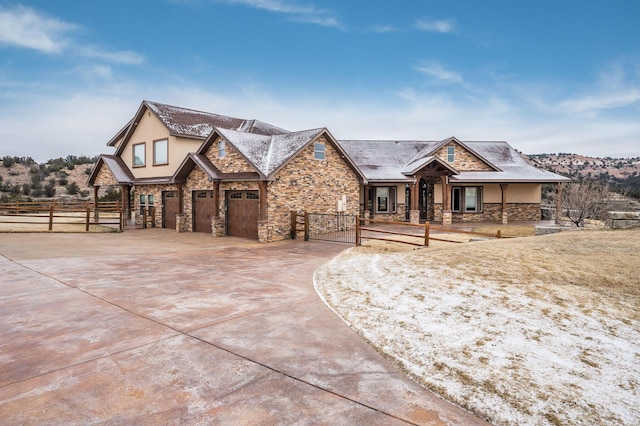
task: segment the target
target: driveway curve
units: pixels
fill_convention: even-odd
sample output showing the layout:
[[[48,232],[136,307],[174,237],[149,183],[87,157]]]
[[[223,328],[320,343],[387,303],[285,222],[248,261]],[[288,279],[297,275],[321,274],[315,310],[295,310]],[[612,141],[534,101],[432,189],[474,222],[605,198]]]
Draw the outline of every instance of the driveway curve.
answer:
[[[0,234],[0,409],[3,424],[164,424],[269,424],[470,425],[487,423],[417,386],[363,341],[319,300],[312,285],[312,272],[347,246],[320,242],[288,241],[265,245],[237,238],[215,239],[203,234],[180,234],[161,228],[110,234]]]

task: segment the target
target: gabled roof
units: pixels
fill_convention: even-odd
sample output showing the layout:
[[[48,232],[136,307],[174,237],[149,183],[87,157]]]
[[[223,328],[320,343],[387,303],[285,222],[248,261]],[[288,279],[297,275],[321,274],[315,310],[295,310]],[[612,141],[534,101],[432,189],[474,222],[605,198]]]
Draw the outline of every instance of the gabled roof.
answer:
[[[457,170],[438,157],[434,156],[430,156],[421,158],[416,159],[403,167],[402,174],[406,176],[411,176],[415,175],[418,171],[426,167],[430,166],[434,166],[437,168],[446,170],[452,175],[456,175],[460,173]]]
[[[193,153],[189,153],[189,154],[178,168],[171,180],[174,183],[184,183],[188,176],[195,166],[197,166],[208,176],[206,177],[212,181],[233,181],[242,180],[247,181],[260,179],[260,174],[251,172],[239,173],[223,173],[216,167],[211,162],[205,155]]]
[[[149,110],[158,118],[169,131],[170,135],[204,140],[217,128],[234,129],[249,133],[265,135],[272,135],[286,133],[284,129],[256,120],[248,120],[216,114],[144,100],[141,104],[133,119],[108,142],[108,146],[115,146],[120,139],[124,141],[118,148],[116,155],[121,154],[128,141],[135,131],[144,114]]]
[[[344,140],[338,142],[349,155],[369,182],[413,182],[413,176],[407,172],[415,173],[430,162],[436,151],[454,140],[494,170],[488,171],[466,171],[458,170],[458,174],[452,173],[451,182],[469,183],[476,182],[528,182],[537,183],[570,181],[566,177],[533,167],[526,162],[519,153],[506,142],[501,141],[497,142],[462,142],[455,138],[449,138],[442,141],[408,141],[386,140]]]
[[[233,130],[217,128],[205,141],[196,154],[204,155],[219,136],[233,146],[264,179],[269,179],[279,170],[298,154],[303,149],[323,135],[325,135],[328,141],[338,150],[345,160],[358,176],[364,178],[362,174],[336,141],[326,128],[313,129],[295,132],[288,132],[271,136],[248,133]]]
[[[106,166],[114,177],[118,184],[130,184],[136,180],[121,158],[113,155],[101,155],[98,159],[87,181],[89,185],[93,185],[102,167]]]

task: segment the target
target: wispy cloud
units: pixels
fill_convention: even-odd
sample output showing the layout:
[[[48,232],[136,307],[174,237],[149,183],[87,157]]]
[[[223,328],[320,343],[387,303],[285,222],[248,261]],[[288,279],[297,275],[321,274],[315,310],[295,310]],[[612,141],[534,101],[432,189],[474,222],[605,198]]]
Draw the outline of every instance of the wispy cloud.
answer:
[[[48,16],[42,13],[30,8],[22,6],[17,6],[10,9],[0,8],[0,44],[32,49],[47,53],[58,53],[62,51],[68,42],[66,35],[78,28],[74,25]]]
[[[375,27],[374,26],[373,32],[378,33],[390,33],[397,32],[400,30],[396,27],[391,25],[379,25]]]
[[[78,30],[80,26],[50,17],[39,11],[23,6],[18,6],[12,9],[4,9],[0,6],[0,45],[4,45],[32,49],[49,54],[63,54],[67,53],[86,58],[99,59],[108,63],[132,65],[136,65],[144,62],[144,57],[136,52],[127,50],[117,51],[110,51],[98,47],[81,43],[71,37],[71,33]]]
[[[455,21],[448,19],[450,20],[419,20],[416,22],[416,26],[419,30],[431,32],[444,33],[452,33],[455,29]]]
[[[79,49],[79,51],[84,57],[100,59],[111,63],[131,65],[137,65],[144,62],[144,57],[140,54],[136,52],[127,50],[121,51],[107,51],[94,46],[87,46]]]
[[[277,13],[285,14],[293,20],[299,22],[310,23],[322,26],[333,27],[341,27],[339,20],[334,14],[329,11],[323,9],[319,9],[313,6],[306,6],[298,5],[289,1],[283,0],[223,0],[231,4],[236,4]]]
[[[442,82],[452,83],[459,84],[463,82],[462,76],[458,73],[447,69],[439,63],[434,61],[423,62],[423,63],[415,68],[419,72],[427,76],[432,77]]]

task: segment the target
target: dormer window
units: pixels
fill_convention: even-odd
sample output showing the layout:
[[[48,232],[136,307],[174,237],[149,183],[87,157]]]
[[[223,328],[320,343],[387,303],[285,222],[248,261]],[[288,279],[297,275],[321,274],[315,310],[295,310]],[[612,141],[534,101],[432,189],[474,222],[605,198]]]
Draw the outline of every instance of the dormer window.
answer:
[[[218,142],[218,148],[219,158],[224,158],[226,154],[225,140],[221,140],[219,141]]]
[[[451,163],[455,162],[455,147],[453,146],[448,146],[447,149],[447,162]]]
[[[318,160],[324,160],[325,158],[325,144],[323,143],[315,143],[314,146],[314,158]]]

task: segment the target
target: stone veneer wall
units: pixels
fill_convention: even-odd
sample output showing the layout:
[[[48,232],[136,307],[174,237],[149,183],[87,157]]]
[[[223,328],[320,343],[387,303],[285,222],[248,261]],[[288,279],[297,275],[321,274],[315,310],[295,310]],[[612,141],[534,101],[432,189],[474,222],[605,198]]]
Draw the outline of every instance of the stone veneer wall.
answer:
[[[107,166],[103,164],[94,182],[94,186],[107,186],[118,185],[117,181]]]
[[[406,213],[406,204],[402,203],[398,203],[396,206],[396,213],[376,213],[370,218],[381,220],[396,221],[407,222]],[[364,217],[362,210],[359,214]],[[361,206],[363,210],[365,206]]]
[[[337,201],[345,194],[347,199],[346,214],[359,214],[359,181],[357,176],[331,144],[323,135],[318,141],[325,143],[325,160],[318,160],[314,159],[314,144],[311,143],[277,173],[274,181],[268,183],[268,216],[269,220],[268,241],[275,241],[289,238],[291,229],[291,211],[332,214],[336,212]]]
[[[484,203],[482,213],[452,213],[453,222],[471,222],[494,221],[502,221],[502,203]],[[508,221],[537,221],[541,220],[541,206],[537,203],[508,203],[507,206]],[[442,204],[438,202],[435,206],[435,223],[442,223]]]
[[[256,171],[239,152],[232,145],[227,142],[225,144],[225,156],[222,158],[219,157],[218,142],[223,139],[217,138],[208,150],[205,155],[221,172],[226,173],[254,172]]]
[[[137,225],[142,225],[143,218],[140,214],[140,199],[139,195],[144,194],[145,196],[152,195],[154,196],[154,202],[153,206],[155,209],[155,217],[154,223],[155,227],[162,227],[162,214],[163,210],[162,201],[162,191],[176,191],[177,189],[175,185],[137,185],[132,188],[132,192],[134,200],[134,217]]]
[[[472,153],[456,143],[450,143],[443,147],[435,153],[435,155],[455,168],[460,171],[489,171],[494,170],[485,163],[481,161]],[[455,146],[455,160],[452,164],[447,162],[448,157],[447,150],[448,146]]]

